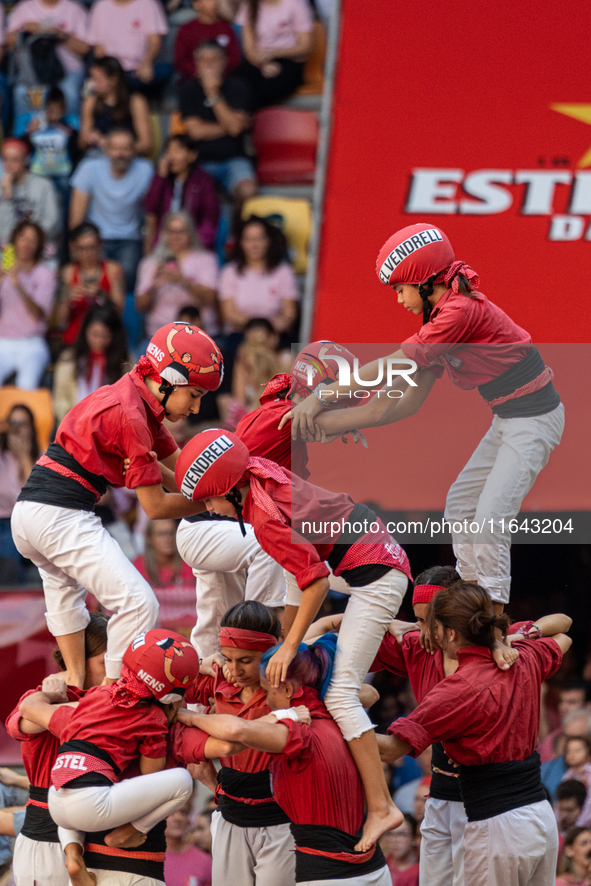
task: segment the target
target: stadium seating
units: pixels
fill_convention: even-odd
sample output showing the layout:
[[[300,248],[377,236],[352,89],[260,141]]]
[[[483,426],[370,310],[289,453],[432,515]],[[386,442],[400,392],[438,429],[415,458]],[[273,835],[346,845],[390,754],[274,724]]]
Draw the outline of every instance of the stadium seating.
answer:
[[[312,225],[312,210],[309,201],[304,199],[275,196],[258,196],[245,201],[242,210],[242,218],[246,219],[251,215],[257,215],[268,219],[279,224],[287,240],[295,273],[302,274],[306,272],[308,260],[308,246],[310,238]]]
[[[314,182],[316,165],[316,154],[319,132],[318,120],[315,111],[293,109],[280,106],[261,109],[256,115],[253,130],[253,142],[257,158],[257,173],[260,184],[308,184]]]

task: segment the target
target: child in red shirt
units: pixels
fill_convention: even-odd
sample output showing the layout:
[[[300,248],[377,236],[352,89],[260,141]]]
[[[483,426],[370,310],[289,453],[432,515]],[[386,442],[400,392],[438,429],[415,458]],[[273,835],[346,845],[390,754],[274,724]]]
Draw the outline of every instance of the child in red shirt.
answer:
[[[86,693],[61,733],[62,743],[52,770],[52,784],[48,796],[49,812],[58,826],[59,839],[66,856],[66,866],[70,876],[77,884],[90,883],[83,861],[84,832],[114,828],[104,842],[115,848],[131,848],[141,845],[150,829],[158,822],[183,805],[191,795],[193,786],[191,776],[183,769],[163,771],[167,752],[168,718],[163,705],[179,706],[186,689],[198,673],[198,658],[192,646],[179,635],[159,629],[138,635],[123,656],[122,677],[113,684],[96,687]],[[116,778],[126,766],[139,757],[141,776],[117,783]],[[27,698],[20,707],[22,716],[27,718]]]
[[[564,426],[564,408],[552,382],[553,372],[544,362],[529,333],[479,291],[479,278],[475,271],[462,261],[456,261],[453,249],[445,233],[433,225],[421,223],[406,227],[393,234],[380,250],[376,269],[380,280],[396,292],[399,305],[424,320],[420,331],[406,340],[390,358],[412,360],[421,368],[448,374],[453,384],[467,391],[476,387],[494,414],[491,427],[448,492],[444,518],[450,520],[458,570],[465,581],[476,581],[489,591],[499,613],[510,598],[510,521],[517,517],[522,502],[560,440]],[[324,404],[378,384],[381,358],[359,369],[358,377],[367,381],[328,387],[292,410],[292,435],[314,431],[314,419]],[[387,398],[374,404],[383,414],[383,424],[406,416],[396,404],[396,413],[390,416]],[[422,401],[426,398],[431,385],[422,388]]]
[[[199,411],[200,398],[209,390],[217,390],[223,374],[222,356],[217,346],[202,330],[184,323],[171,323],[157,331],[137,366],[114,384],[102,387],[76,405],[61,422],[55,440],[33,468],[12,513],[12,534],[18,550],[39,568],[43,582],[49,631],[55,636],[66,665],[68,684],[81,686],[84,679],[84,630],[89,619],[85,603],[86,592],[92,592],[105,607],[114,612],[110,623],[106,665],[107,679],[118,679],[124,651],[138,631],[151,629],[157,622],[158,604],[154,593],[103,526],[93,509],[109,486],[133,488],[149,518],[176,518],[199,512],[200,508],[189,504],[178,493],[172,472],[180,451],[169,431],[161,425],[166,415],[173,422]]]
[[[175,469],[180,491],[192,500],[204,500],[207,508],[242,521],[242,517],[253,526],[259,544],[290,574],[285,621],[286,641],[270,661],[267,671],[269,681],[278,686],[328,591],[329,562],[334,574],[347,581],[351,594],[339,636],[339,652],[334,678],[326,698],[327,706],[348,741],[366,791],[368,814],[359,848],[368,849],[384,832],[400,823],[401,817],[388,792],[371,723],[360,702],[358,692],[392,617],[397,613],[410,576],[408,557],[369,508],[355,503],[346,495],[332,493],[314,486],[266,459],[253,458],[238,436],[213,429],[198,435],[186,445]],[[306,523],[312,528],[305,539]]]

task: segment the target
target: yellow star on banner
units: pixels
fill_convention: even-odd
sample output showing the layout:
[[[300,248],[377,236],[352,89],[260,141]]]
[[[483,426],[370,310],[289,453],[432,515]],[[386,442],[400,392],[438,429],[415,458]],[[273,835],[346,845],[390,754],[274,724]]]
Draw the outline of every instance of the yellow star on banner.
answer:
[[[591,103],[555,103],[549,107],[554,111],[564,114],[591,126]],[[591,149],[590,147],[577,164],[579,168],[583,168],[591,166]]]

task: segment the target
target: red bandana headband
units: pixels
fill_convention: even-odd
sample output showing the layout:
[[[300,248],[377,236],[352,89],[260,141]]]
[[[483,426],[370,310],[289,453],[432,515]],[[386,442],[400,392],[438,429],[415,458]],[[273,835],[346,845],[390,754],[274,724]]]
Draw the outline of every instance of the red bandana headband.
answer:
[[[429,584],[416,585],[413,592],[412,605],[420,603],[430,603],[434,596],[436,596],[441,590],[446,589],[442,586]]]
[[[155,369],[149,359],[145,356],[140,356],[137,366],[137,373],[144,379],[147,377],[152,379],[160,385],[162,382],[162,378]]]
[[[433,282],[435,284],[443,282],[447,287],[452,289],[455,293],[459,293],[459,286],[457,276],[460,273],[468,279],[472,288],[478,290],[480,283],[478,274],[468,265],[461,261],[455,261],[450,266],[439,273]]]
[[[155,697],[152,692],[145,683],[138,679],[136,675],[124,664],[121,670],[121,676],[116,682],[109,687],[111,699],[111,705],[118,707],[134,707],[140,700]]]
[[[219,638],[220,646],[248,650],[264,652],[277,644],[277,638],[267,633],[243,629],[227,627],[220,627]]]

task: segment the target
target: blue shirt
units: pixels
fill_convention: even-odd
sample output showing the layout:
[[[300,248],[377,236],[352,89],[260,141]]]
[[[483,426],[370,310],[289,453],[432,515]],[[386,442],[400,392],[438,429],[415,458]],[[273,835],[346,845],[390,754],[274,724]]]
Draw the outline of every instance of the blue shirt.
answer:
[[[71,186],[77,190],[90,196],[90,201],[86,217],[98,227],[103,239],[122,239],[141,240],[142,201],[149,187],[153,174],[152,164],[144,158],[135,158],[124,176],[116,178],[111,174],[110,161],[105,157],[85,159],[81,162],[71,179]]]

